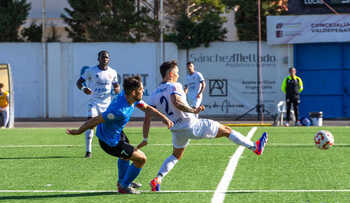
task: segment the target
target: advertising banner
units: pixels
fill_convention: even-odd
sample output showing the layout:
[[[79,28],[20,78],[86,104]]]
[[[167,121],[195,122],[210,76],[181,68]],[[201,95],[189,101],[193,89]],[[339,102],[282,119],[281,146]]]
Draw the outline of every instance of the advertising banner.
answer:
[[[235,42],[233,43],[212,43],[209,48],[199,48],[190,51],[189,60],[195,64],[196,70],[202,73],[205,78],[207,86],[204,96],[203,103],[206,107],[206,111],[201,114],[206,115],[218,115],[222,116],[241,115],[257,105],[257,44],[254,42]],[[266,109],[273,115],[276,111],[276,106],[279,101],[284,100],[284,96],[280,88],[283,79],[288,73],[288,50],[286,46],[269,46],[263,42],[261,58],[262,64],[262,76],[263,100]],[[256,114],[256,111],[252,111],[251,114]]]
[[[304,5],[324,5],[325,3],[325,2],[330,5],[348,5],[350,4],[350,0],[303,0]]]
[[[267,41],[269,45],[280,44],[312,43],[325,42],[346,42],[350,41],[350,15],[303,15],[299,16],[267,16]]]

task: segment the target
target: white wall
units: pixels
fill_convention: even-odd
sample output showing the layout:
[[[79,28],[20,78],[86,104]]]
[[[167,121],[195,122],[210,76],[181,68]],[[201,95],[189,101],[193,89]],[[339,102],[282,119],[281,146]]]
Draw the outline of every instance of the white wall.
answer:
[[[49,117],[87,117],[87,105],[89,97],[76,88],[75,84],[80,76],[80,69],[84,66],[93,66],[97,65],[97,53],[101,50],[109,50],[111,58],[110,66],[117,71],[121,83],[124,77],[139,74],[143,80],[145,91],[144,100],[147,101],[151,92],[161,80],[157,68],[160,64],[159,58],[160,50],[159,44],[155,43],[67,43],[50,43],[49,48]],[[173,44],[166,44],[166,55],[165,59],[172,58],[177,59],[177,47]],[[134,116],[143,116],[142,112],[137,111]]]
[[[87,104],[89,97],[76,88],[75,83],[79,77],[80,69],[84,66],[92,66],[97,65],[97,53],[104,49],[109,51],[111,55],[111,67],[117,70],[121,80],[126,76],[133,74],[139,74],[143,77],[145,85],[145,98],[146,102],[151,93],[161,81],[159,70],[159,66],[161,62],[161,53],[160,44],[156,43],[48,43],[48,114],[50,118],[87,117]],[[225,100],[238,105],[244,104],[244,108],[233,108],[229,107],[227,111],[217,107],[209,109],[203,114],[212,115],[240,114],[256,103],[256,92],[250,89],[245,89],[247,85],[242,85],[242,78],[252,82],[256,81],[256,65],[252,63],[237,63],[229,64],[218,61],[198,60],[198,56],[208,57],[217,55],[223,57],[239,53],[246,55],[255,53],[257,44],[248,42],[218,42],[213,44],[208,48],[201,47],[191,50],[189,60],[193,61],[199,71],[203,73],[208,85],[205,94],[204,104],[208,106],[220,105],[227,109]],[[45,116],[45,89],[42,52],[42,47],[40,43],[0,43],[0,63],[8,63],[12,66],[14,84],[15,106],[15,118],[39,118]],[[284,46],[268,46],[264,43],[263,50],[263,55],[268,54],[277,58],[273,66],[263,71],[263,79],[275,81],[266,91],[268,102],[269,110],[273,110],[274,103],[284,97],[279,90],[280,83],[287,70],[288,49]],[[187,61],[185,50],[178,50],[175,44],[165,43],[165,60],[177,60],[180,68],[180,82],[184,81],[186,72],[185,65]],[[229,91],[227,96],[213,96],[209,94],[210,86],[210,79],[228,79]],[[144,113],[137,111],[135,116],[140,117]]]
[[[14,93],[15,101],[15,117],[29,117],[36,118],[43,117],[44,109],[44,94],[43,89],[44,73],[42,69],[42,61],[43,61],[41,45],[40,43],[0,43],[1,52],[0,53],[0,63],[7,63],[11,65],[12,72]]]

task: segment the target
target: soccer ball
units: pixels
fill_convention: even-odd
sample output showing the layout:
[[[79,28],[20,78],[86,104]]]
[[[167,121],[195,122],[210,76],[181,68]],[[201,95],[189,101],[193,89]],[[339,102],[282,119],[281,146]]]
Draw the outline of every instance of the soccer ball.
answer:
[[[317,148],[325,150],[328,149],[333,146],[334,142],[334,138],[332,134],[329,131],[323,130],[317,132],[314,138],[314,141]]]

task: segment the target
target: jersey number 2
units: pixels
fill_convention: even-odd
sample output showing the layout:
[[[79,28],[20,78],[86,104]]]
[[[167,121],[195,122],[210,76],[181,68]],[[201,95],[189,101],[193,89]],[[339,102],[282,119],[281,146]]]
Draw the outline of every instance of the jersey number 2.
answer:
[[[165,103],[165,111],[168,115],[172,115],[173,113],[174,112],[169,112],[169,109],[168,102],[165,96],[163,96],[160,98],[160,102],[161,104]]]

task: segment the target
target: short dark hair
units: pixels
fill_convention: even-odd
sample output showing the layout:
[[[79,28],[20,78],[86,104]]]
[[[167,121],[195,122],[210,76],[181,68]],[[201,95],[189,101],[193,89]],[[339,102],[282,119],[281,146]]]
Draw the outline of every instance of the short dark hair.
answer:
[[[134,90],[136,90],[141,87],[142,81],[140,76],[138,75],[130,77],[128,77],[124,78],[123,83],[123,88],[125,92],[127,95],[132,94],[130,93]]]
[[[0,83],[0,88],[3,88],[4,86],[4,84],[2,83]]]
[[[190,61],[185,64],[188,66],[192,64],[194,63]]]
[[[163,79],[165,77],[167,72],[172,69],[176,67],[174,66],[177,66],[177,62],[174,60],[172,61],[167,61],[163,63],[160,67],[160,72]]]
[[[106,50],[100,50],[102,51],[98,52],[98,58],[100,58],[100,56],[104,53],[108,54],[109,55],[110,55],[108,51]]]
[[[293,70],[293,69],[297,70],[296,69],[295,67],[290,67],[289,70],[289,72]]]

